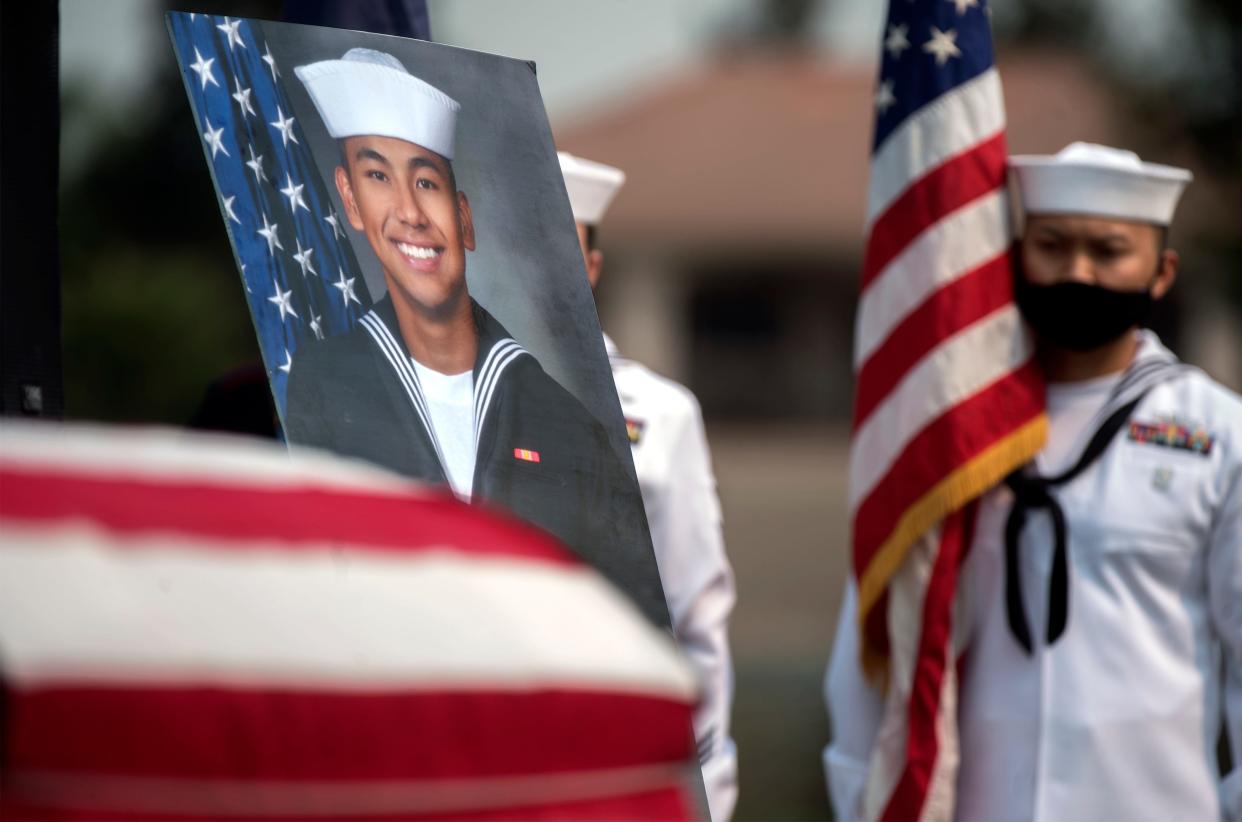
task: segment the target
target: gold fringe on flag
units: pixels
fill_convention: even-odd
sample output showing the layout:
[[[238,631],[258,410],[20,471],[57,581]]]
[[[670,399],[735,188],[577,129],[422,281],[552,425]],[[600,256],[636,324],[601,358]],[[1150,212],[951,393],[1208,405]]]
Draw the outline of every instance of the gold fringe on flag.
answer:
[[[957,510],[999,483],[1010,473],[1033,458],[1047,440],[1047,416],[1041,413],[990,446],[949,474],[909,507],[900,517],[888,537],[879,547],[860,580],[858,590],[859,602],[858,613],[863,671],[873,681],[882,682],[887,679],[888,657],[868,644],[863,628],[870,613],[903,561],[909,548],[918,538],[950,513]]]

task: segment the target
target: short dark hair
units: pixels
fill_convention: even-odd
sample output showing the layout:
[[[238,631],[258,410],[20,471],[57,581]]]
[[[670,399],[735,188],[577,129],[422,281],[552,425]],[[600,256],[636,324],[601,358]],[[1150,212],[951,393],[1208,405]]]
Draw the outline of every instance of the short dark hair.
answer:
[[[586,224],[586,240],[587,250],[590,251],[595,250],[597,246],[597,226],[593,224]]]

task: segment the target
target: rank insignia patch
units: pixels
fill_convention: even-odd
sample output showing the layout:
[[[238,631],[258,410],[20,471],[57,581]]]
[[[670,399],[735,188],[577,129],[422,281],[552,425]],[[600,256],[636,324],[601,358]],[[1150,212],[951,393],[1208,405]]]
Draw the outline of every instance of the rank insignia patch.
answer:
[[[1138,443],[1155,445],[1189,452],[1205,456],[1209,455],[1214,443],[1214,436],[1200,426],[1193,427],[1169,419],[1151,423],[1133,421],[1129,423],[1128,439]]]
[[[514,457],[519,460],[536,463],[541,462],[540,455],[538,451],[526,449],[514,448]]]
[[[645,425],[644,421],[626,417],[625,421],[628,439],[631,445],[636,445],[640,442]]]

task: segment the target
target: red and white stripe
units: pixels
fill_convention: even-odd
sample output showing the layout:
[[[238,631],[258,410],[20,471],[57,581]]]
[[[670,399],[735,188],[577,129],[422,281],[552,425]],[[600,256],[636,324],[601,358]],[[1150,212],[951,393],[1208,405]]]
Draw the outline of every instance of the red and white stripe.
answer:
[[[962,649],[953,612],[956,593],[957,571],[969,547],[974,510],[970,508],[954,512],[919,538],[910,550],[901,572],[893,577],[884,605],[891,644],[889,673],[890,683],[863,799],[863,818],[893,820],[944,820],[953,818],[954,786],[958,757],[956,722],[957,682],[956,662]]]
[[[992,67],[911,116],[890,134],[871,161],[867,223],[869,232],[873,230],[880,217],[891,210],[892,205],[932,171],[949,160],[975,149],[987,140],[1004,133],[1005,121],[1000,77],[996,69]]]
[[[0,671],[7,694],[0,815],[26,818],[290,818],[494,816],[578,819],[654,814],[685,819],[691,812],[683,785],[695,684],[667,639],[643,620],[625,598],[540,531],[466,506],[382,472],[315,454],[290,460],[281,448],[165,432],[85,430],[7,423],[0,431]]]
[[[873,157],[866,248],[855,337],[856,384],[850,474],[853,549],[865,659],[886,659],[889,673],[888,707],[870,770],[864,803],[867,818],[936,819],[951,813],[956,744],[953,706],[956,700],[951,619],[958,563],[969,546],[970,515],[959,510],[981,487],[963,494],[962,472],[1003,463],[995,454],[1042,413],[1042,387],[1032,359],[1033,350],[1013,304],[1009,253],[1011,238],[1006,199],[1004,117],[999,76],[994,67],[934,100],[893,130]]]

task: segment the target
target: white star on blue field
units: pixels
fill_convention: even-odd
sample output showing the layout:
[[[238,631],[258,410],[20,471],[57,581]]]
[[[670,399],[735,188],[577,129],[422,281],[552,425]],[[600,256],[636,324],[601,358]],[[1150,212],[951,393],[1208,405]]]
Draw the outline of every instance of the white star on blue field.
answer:
[[[167,17],[215,187],[223,222],[231,240],[274,394],[282,410],[288,375],[297,367],[299,351],[321,339],[345,333],[370,307],[371,303],[326,181],[319,173],[297,115],[283,85],[285,73],[257,21],[199,14],[172,13]],[[338,272],[336,281],[318,276],[321,270]]]

